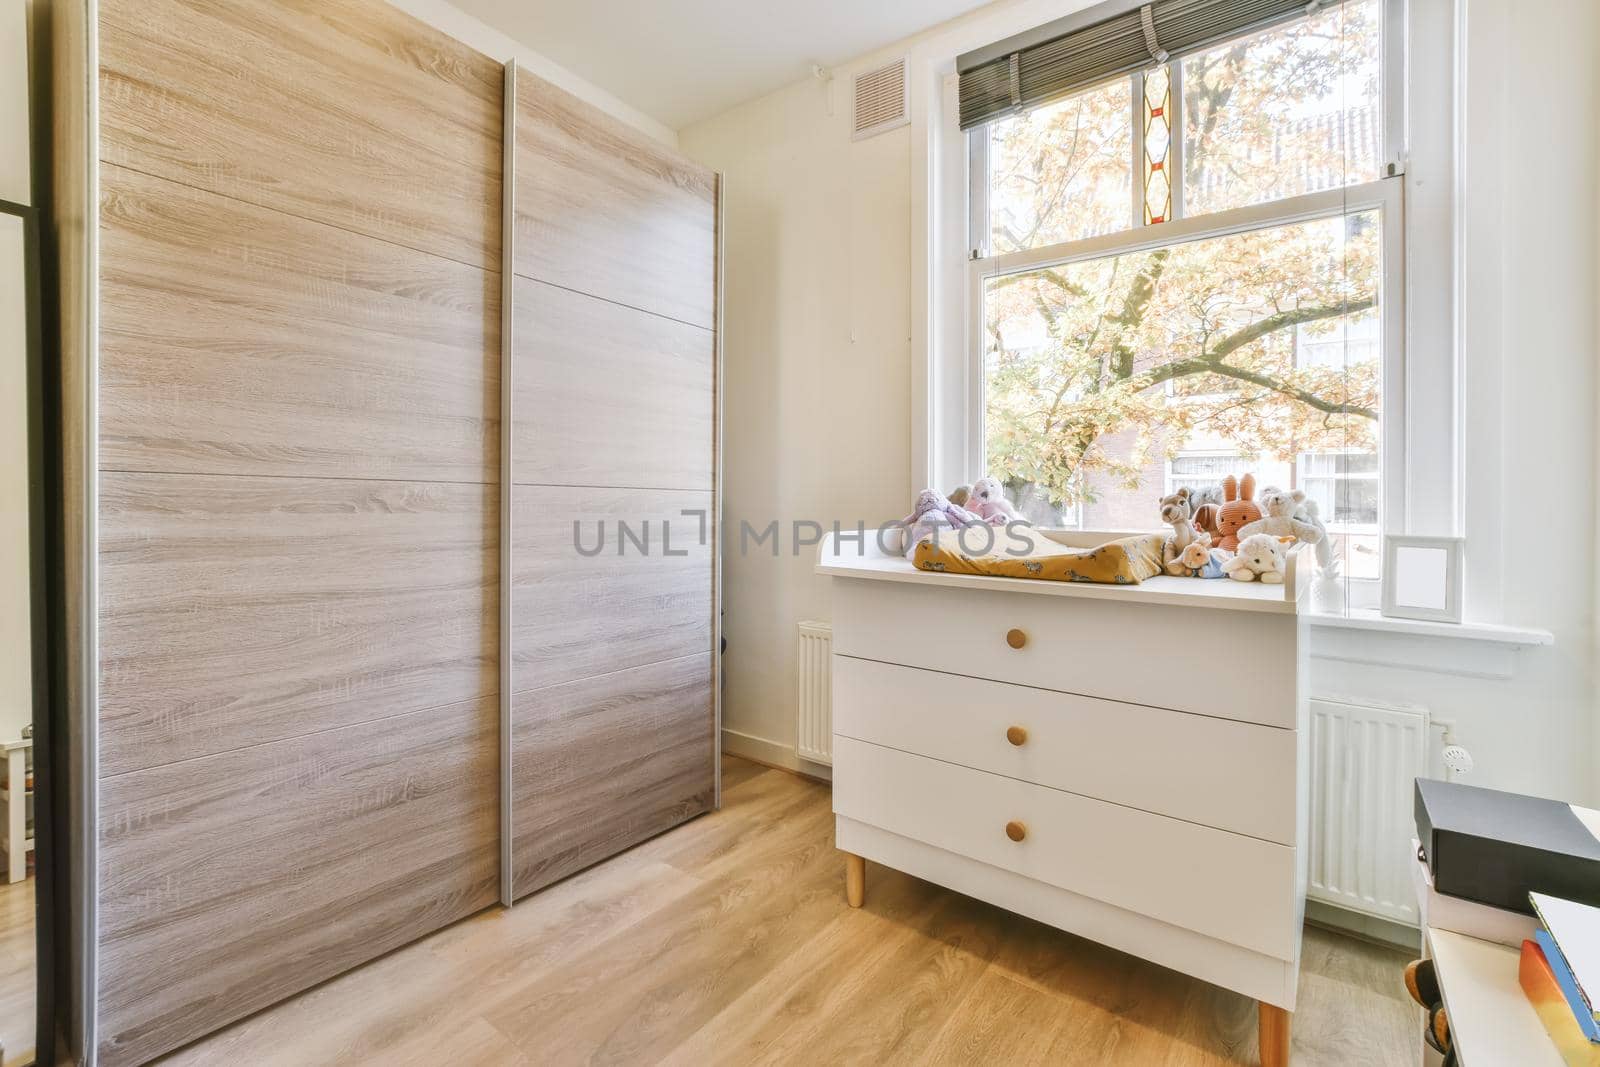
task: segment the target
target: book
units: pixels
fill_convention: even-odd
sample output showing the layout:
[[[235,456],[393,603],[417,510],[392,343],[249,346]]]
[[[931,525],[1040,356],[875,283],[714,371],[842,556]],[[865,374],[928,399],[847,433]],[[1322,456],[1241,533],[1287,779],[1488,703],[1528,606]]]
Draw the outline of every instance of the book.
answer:
[[[1435,889],[1431,873],[1421,858],[1417,842],[1413,839],[1414,860],[1412,870],[1419,906],[1421,926],[1454,932],[1518,949],[1524,940],[1532,938],[1539,927],[1535,917],[1440,893]]]
[[[1519,983],[1567,1067],[1600,1067],[1600,1047],[1590,1042],[1583,1033],[1561,990],[1544,953],[1536,940],[1525,940],[1521,948],[1518,973]]]
[[[1570,971],[1579,997],[1592,1022],[1600,1022],[1596,1000],[1600,993],[1600,909],[1533,891],[1530,900],[1539,919],[1558,948],[1566,966]]]
[[[1600,1044],[1600,1026],[1579,993],[1563,955],[1548,931],[1541,929],[1536,932],[1535,937],[1549,967],[1580,1028],[1591,1043]]]

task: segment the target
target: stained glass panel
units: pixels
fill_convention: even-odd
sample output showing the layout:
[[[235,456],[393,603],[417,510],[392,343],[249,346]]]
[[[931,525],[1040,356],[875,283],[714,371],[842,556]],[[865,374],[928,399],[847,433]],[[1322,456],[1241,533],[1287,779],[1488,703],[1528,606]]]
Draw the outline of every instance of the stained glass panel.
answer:
[[[1143,138],[1145,165],[1144,181],[1144,220],[1146,224],[1160,223],[1172,218],[1172,184],[1167,170],[1171,145],[1171,85],[1169,67],[1161,66],[1146,73],[1144,77],[1143,110]]]

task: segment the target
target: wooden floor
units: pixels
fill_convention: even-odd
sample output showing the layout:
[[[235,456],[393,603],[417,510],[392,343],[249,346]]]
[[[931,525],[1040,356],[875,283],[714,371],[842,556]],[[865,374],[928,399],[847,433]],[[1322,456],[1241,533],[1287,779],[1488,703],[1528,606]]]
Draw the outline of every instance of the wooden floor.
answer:
[[[32,1062],[34,1058],[36,1017],[35,978],[36,943],[34,901],[35,880],[31,875],[16,883],[0,882],[0,1042],[4,1045],[3,1067]]]
[[[506,909],[488,911],[282,1004],[169,1057],[170,1064],[376,1064],[761,1063],[1250,1064],[1256,1057],[1254,1002],[875,865],[869,865],[866,907],[845,907],[842,858],[833,849],[829,790],[782,772],[730,758],[724,762],[724,807]],[[1308,928],[1292,1046],[1296,1066],[1414,1064],[1418,1022],[1401,986],[1402,953]]]

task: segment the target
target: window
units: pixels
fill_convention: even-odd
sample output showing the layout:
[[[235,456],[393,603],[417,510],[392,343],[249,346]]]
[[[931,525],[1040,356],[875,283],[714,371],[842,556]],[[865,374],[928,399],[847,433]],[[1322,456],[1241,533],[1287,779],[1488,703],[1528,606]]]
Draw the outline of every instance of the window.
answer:
[[[1234,472],[1237,465],[1234,457],[1227,454],[1186,454],[1172,457],[1168,462],[1166,478],[1161,495],[1168,496],[1185,487],[1196,493],[1212,490],[1220,492],[1225,476]]]
[[[1299,458],[1300,481],[1309,500],[1314,501],[1339,557],[1345,561],[1349,577],[1357,579],[1374,579],[1378,577],[1381,554],[1379,518],[1379,469],[1376,455],[1369,453],[1304,453]]]
[[[1230,473],[1255,472],[1259,484],[1303,489],[1316,503],[1351,577],[1375,577],[1384,483],[1384,385],[1400,361],[1400,179],[1385,174],[1387,120],[1382,0],[1352,0],[976,128],[969,135],[972,325],[975,461],[1036,513],[1089,529],[1150,528],[1156,498],[1182,485],[1201,490]]]

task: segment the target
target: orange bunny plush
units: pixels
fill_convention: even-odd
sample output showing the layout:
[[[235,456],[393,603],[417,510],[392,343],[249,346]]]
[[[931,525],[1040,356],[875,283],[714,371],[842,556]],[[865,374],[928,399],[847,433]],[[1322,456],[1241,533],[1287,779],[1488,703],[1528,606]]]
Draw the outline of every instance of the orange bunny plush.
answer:
[[[1214,546],[1231,553],[1237,552],[1239,543],[1239,530],[1246,525],[1261,519],[1264,515],[1254,499],[1255,479],[1253,474],[1246,474],[1241,481],[1230,474],[1223,481],[1224,501],[1217,511],[1216,520],[1219,537]]]

